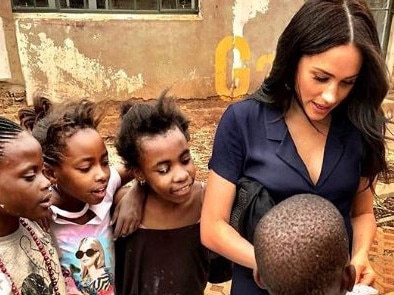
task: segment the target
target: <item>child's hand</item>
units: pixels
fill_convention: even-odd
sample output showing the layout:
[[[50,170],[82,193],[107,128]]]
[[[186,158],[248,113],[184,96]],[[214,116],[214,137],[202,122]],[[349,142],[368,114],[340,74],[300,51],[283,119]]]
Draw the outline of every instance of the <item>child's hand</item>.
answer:
[[[136,230],[139,226],[141,221],[142,211],[144,200],[144,194],[142,189],[135,183],[130,187],[123,187],[118,190],[115,196],[115,202],[117,203],[112,217],[111,223],[115,224],[114,235],[115,240],[120,236],[124,237],[130,234]]]

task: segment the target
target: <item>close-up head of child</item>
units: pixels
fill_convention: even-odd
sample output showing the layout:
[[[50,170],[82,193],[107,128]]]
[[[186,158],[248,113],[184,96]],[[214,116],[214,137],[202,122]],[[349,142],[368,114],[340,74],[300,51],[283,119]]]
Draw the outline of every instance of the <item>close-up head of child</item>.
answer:
[[[317,195],[301,194],[286,199],[274,207],[261,219],[256,228],[254,239],[256,261],[260,277],[255,278],[273,295],[289,295],[312,294],[341,295],[352,289],[355,281],[355,268],[349,264],[349,249],[348,238],[342,216],[333,204]]]
[[[117,151],[124,161],[124,165],[133,172],[140,184],[146,184],[149,188],[151,193],[161,196],[162,199],[170,203],[180,204],[188,200],[194,183],[196,171],[192,159],[188,142],[190,138],[188,130],[189,122],[181,112],[177,108],[174,100],[163,95],[154,103],[134,103],[130,102],[123,104],[121,111],[122,121],[118,138],[116,144]]]
[[[42,146],[45,164],[44,171],[46,177],[50,180],[53,187],[61,198],[57,199],[57,206],[67,211],[77,211],[82,209],[86,204],[93,205],[100,203],[106,195],[106,188],[110,174],[108,154],[105,144],[96,129],[103,116],[103,112],[99,105],[87,100],[74,101],[64,104],[52,104],[48,99],[40,97],[34,100],[34,109],[22,109],[19,113],[19,117],[23,126],[31,130],[33,135]]]
[[[50,194],[48,189],[50,184],[42,173],[43,161],[41,147],[38,141],[27,132],[22,130],[20,126],[4,117],[0,117],[0,219],[5,221],[0,223],[1,232],[0,236],[7,234],[7,231],[15,231],[19,224],[19,217],[25,217],[34,220],[49,216]]]

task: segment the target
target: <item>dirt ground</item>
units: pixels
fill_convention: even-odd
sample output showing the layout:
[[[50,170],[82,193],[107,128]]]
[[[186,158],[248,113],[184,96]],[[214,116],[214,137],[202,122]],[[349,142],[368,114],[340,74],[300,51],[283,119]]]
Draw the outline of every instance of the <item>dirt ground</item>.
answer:
[[[194,161],[198,169],[197,180],[206,181],[207,177],[207,163],[209,159],[214,135],[218,121],[223,112],[230,103],[218,98],[211,98],[207,100],[198,99],[178,100],[178,104],[190,120],[191,148]],[[394,229],[394,183],[383,184],[379,183],[377,189],[377,194],[374,208],[379,228],[384,229],[388,227]],[[119,125],[119,116],[118,114],[119,102],[109,102],[106,116],[100,127],[100,132],[105,140],[110,151],[111,162],[118,162],[119,160],[112,145],[117,130]],[[26,106],[23,93],[9,90],[9,85],[0,82],[0,115],[13,120],[17,120],[17,111],[21,108]],[[210,295],[229,294],[230,283],[218,285],[208,285],[206,291],[206,295]],[[394,278],[389,278],[389,286],[393,286],[392,290],[383,289],[386,292],[394,290]],[[387,269],[382,271],[380,281],[386,282],[386,275]],[[389,259],[394,258],[394,243],[390,246],[392,250],[389,254]],[[390,151],[388,157],[394,164],[394,152]],[[394,241],[394,234],[389,237],[390,241]],[[394,276],[394,269],[391,267],[392,274]],[[387,259],[387,250],[384,255]]]

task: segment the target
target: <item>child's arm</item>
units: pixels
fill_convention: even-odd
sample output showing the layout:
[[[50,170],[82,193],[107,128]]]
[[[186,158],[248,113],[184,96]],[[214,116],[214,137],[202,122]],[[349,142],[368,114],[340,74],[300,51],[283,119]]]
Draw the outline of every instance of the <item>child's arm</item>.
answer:
[[[126,184],[134,179],[134,176],[131,171],[127,169],[124,165],[120,164],[115,167],[120,176],[121,180],[121,186],[122,186]]]
[[[140,223],[142,214],[142,210],[144,202],[145,197],[143,191],[139,186],[136,181],[133,181],[130,187],[122,187],[115,193],[114,200],[114,204],[115,208],[113,213],[111,223],[115,224],[114,233],[114,237],[115,239],[121,236],[126,236],[130,234],[135,231],[138,227]]]

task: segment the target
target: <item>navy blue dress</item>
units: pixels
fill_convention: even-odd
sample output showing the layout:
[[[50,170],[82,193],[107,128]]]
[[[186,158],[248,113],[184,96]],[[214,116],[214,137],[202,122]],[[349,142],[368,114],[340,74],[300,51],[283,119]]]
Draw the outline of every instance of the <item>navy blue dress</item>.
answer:
[[[357,191],[362,169],[362,141],[361,134],[356,128],[346,117],[333,113],[331,124],[326,143],[321,174],[315,186],[311,180],[305,165],[298,154],[294,143],[279,109],[258,101],[252,97],[229,106],[223,115],[218,126],[214,142],[212,155],[208,167],[227,180],[235,184],[243,176],[247,176],[258,181],[264,185],[277,204],[293,194],[306,193],[317,194],[331,201],[339,210],[344,217],[349,236],[351,241],[352,234],[350,222],[350,211],[353,198]],[[236,265],[234,270],[231,294],[238,295],[269,294],[257,287],[253,280],[251,271],[240,266]]]

